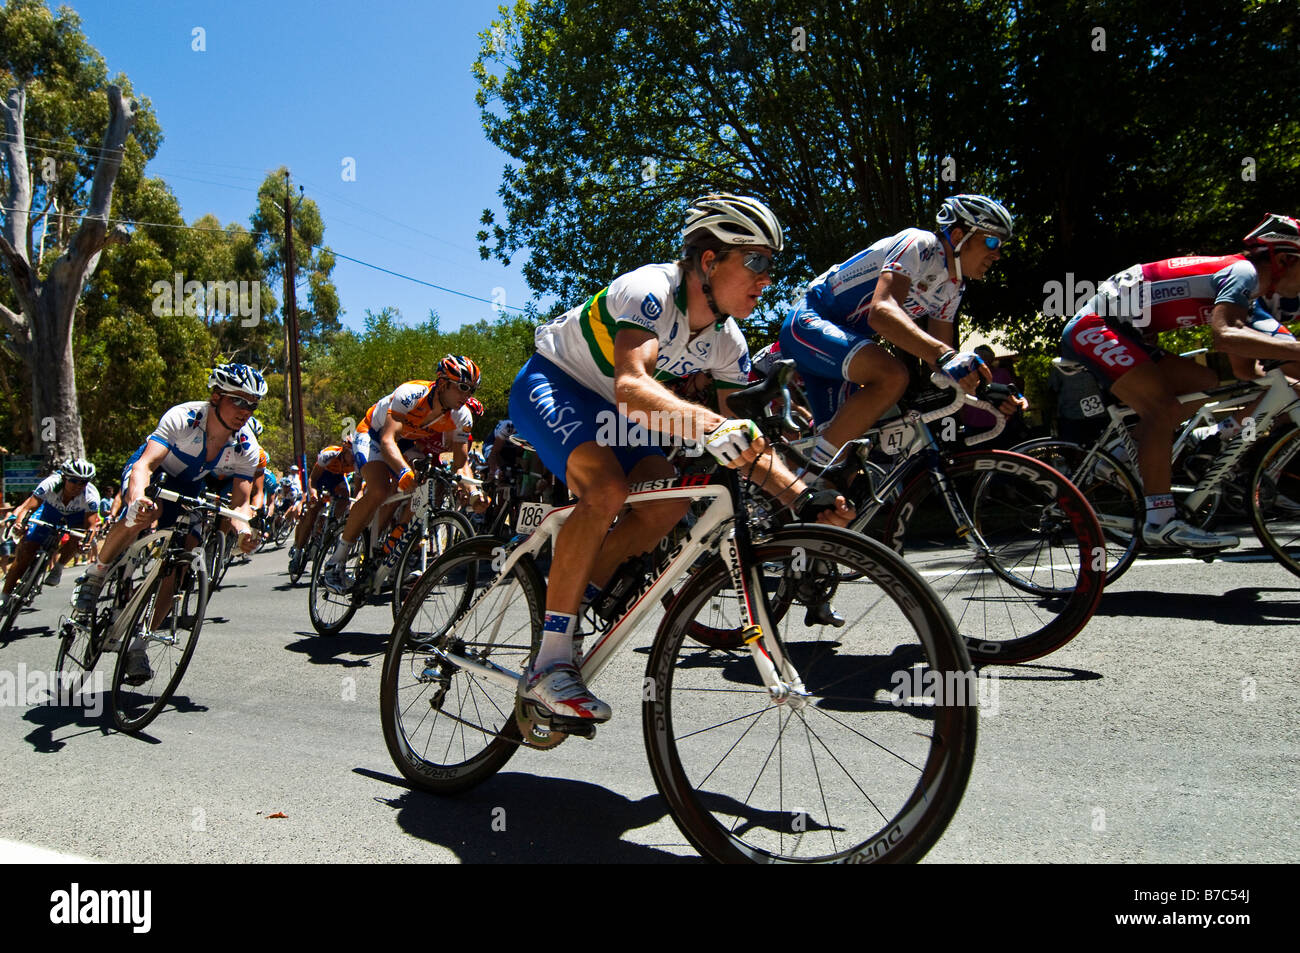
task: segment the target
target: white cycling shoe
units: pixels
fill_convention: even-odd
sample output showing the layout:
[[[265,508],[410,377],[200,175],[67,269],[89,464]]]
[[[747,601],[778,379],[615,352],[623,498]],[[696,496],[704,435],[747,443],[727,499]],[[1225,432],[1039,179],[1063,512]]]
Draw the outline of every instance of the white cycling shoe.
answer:
[[[1181,520],[1174,519],[1159,528],[1148,524],[1144,525],[1142,533],[1143,541],[1147,547],[1155,549],[1192,550],[1217,550],[1233,548],[1239,545],[1240,539],[1236,535],[1211,533],[1194,527]]]
[[[532,717],[545,721],[550,719],[569,720],[591,723],[602,723],[610,719],[612,711],[609,705],[593,696],[587,688],[576,666],[569,662],[558,662],[534,673],[530,665],[520,683],[520,699]]]

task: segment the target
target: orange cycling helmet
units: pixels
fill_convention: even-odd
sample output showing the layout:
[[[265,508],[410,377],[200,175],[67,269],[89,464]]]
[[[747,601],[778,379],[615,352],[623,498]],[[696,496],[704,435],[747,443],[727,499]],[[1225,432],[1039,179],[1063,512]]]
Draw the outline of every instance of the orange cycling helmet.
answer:
[[[461,390],[472,392],[478,387],[480,381],[481,373],[477,365],[468,357],[447,355],[439,363],[436,376],[437,380],[449,380],[460,385]]]

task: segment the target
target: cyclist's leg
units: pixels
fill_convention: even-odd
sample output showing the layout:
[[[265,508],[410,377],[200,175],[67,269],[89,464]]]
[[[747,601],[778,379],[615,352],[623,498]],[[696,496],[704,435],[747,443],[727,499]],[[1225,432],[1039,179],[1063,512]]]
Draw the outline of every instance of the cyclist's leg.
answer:
[[[34,557],[38,548],[39,544],[29,531],[28,535],[24,537],[17,547],[14,559],[4,580],[3,591],[6,595],[11,594]],[[31,529],[46,529],[43,527],[33,527]]]

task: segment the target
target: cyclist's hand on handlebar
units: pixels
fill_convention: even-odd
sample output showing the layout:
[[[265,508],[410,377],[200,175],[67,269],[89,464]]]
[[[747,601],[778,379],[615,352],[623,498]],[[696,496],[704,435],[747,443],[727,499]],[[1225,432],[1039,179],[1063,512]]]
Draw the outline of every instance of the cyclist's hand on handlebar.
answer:
[[[954,381],[968,393],[973,393],[981,383],[988,383],[992,381],[992,374],[982,359],[974,353],[949,350],[937,360],[936,365],[939,370]]]
[[[987,383],[980,388],[976,395],[980,399],[996,407],[1001,414],[1008,417],[1018,412],[1027,410],[1029,405],[1027,400],[1012,385],[997,383]]]
[[[251,531],[238,534],[238,545],[240,550],[245,554],[251,554],[257,547],[259,541],[257,533]]]
[[[704,435],[701,442],[704,448],[721,463],[730,467],[736,467],[753,461],[767,448],[757,426],[752,420],[731,418],[724,420],[715,428]]]
[[[832,490],[810,490],[806,492],[807,500],[797,508],[797,518],[802,522],[816,522],[845,527],[856,517],[856,510],[849,506],[845,497]]]
[[[397,486],[399,491],[403,492],[407,492],[415,488],[417,480],[414,471],[409,468],[405,468],[398,477]]]

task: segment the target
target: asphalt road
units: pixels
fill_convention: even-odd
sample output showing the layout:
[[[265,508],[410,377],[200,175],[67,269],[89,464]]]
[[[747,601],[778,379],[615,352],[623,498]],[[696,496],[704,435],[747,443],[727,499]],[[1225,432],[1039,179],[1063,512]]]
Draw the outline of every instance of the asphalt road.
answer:
[[[289,589],[283,549],[234,567],[209,606],[209,618],[176,702],[139,738],[117,733],[104,712],[34,703],[33,674],[51,671],[58,647],[51,633],[72,592],[71,573],[19,619],[12,642],[0,647],[0,827],[0,857],[19,857],[32,848],[106,862],[691,862],[696,858],[654,789],[643,746],[639,700],[651,628],[645,625],[597,684],[616,715],[593,742],[573,739],[551,752],[520,751],[493,779],[457,798],[438,798],[408,789],[387,755],[378,714],[379,677],[391,618],[387,608],[363,608],[344,636],[319,638],[306,618],[306,587]],[[1298,742],[1300,579],[1249,551],[1208,565],[1194,560],[1142,561],[1106,594],[1098,614],[1077,640],[1045,659],[1016,667],[988,667],[975,769],[956,817],[927,859],[931,862],[1252,863],[1293,861],[1300,855]]]

